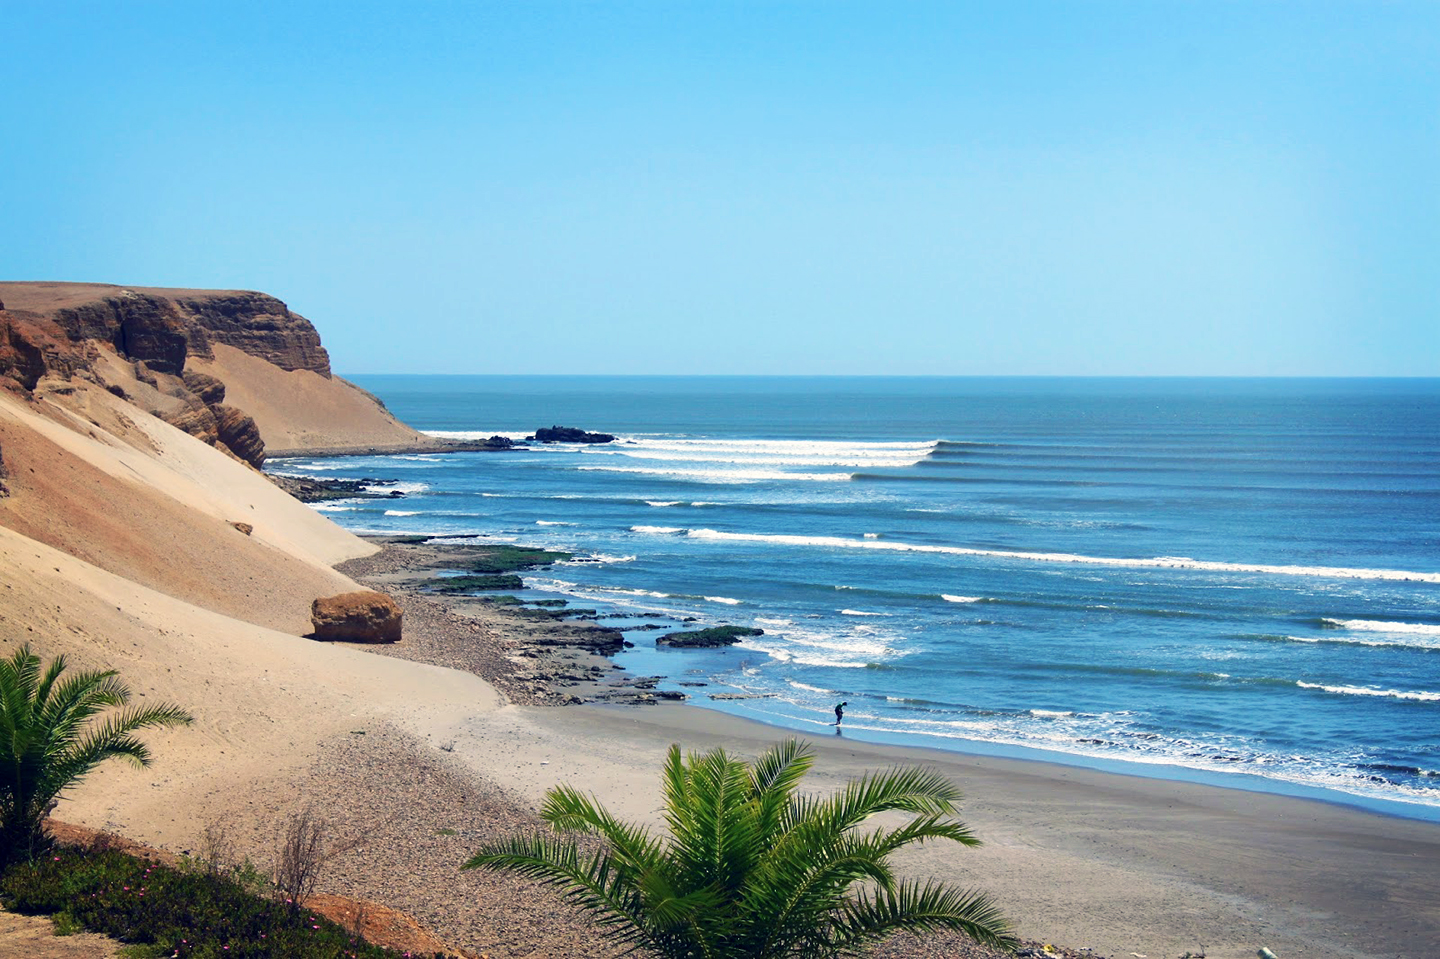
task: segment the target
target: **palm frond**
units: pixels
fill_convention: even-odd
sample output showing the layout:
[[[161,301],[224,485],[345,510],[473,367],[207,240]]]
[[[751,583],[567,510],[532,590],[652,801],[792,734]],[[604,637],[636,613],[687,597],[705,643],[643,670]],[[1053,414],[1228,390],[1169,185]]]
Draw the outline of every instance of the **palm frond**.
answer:
[[[798,794],[799,783],[813,762],[810,748],[793,741],[775,746],[750,765],[719,750],[686,756],[674,745],[667,753],[661,777],[668,842],[651,836],[646,829],[617,820],[593,799],[565,785],[549,791],[541,815],[557,829],[598,835],[606,846],[586,860],[573,842],[542,836],[519,837],[483,848],[465,866],[508,869],[560,888],[569,900],[596,914],[608,935],[665,959],[828,959],[899,930],[957,929],[980,941],[1005,946],[1014,942],[1001,915],[986,897],[937,884],[897,881],[889,862],[896,851],[913,844],[943,839],[970,846],[979,842],[964,824],[952,818],[961,794],[947,779],[927,769],[899,768],[866,775],[825,798]],[[896,827],[863,832],[856,828],[870,816],[887,810],[908,813],[912,818]]]
[[[626,870],[617,870],[609,855],[600,852],[585,860],[574,842],[539,834],[515,836],[488,844],[463,864],[463,869],[488,868],[510,871],[558,888],[568,901],[594,914],[607,935],[622,942],[634,942],[647,939],[646,924],[640,910],[640,898],[635,883],[625,880]]]
[[[847,948],[878,940],[896,931],[929,931],[944,929],[961,932],[976,942],[1013,952],[1018,944],[1010,925],[990,897],[972,890],[958,890],[939,883],[910,880],[888,889],[862,890],[856,899],[846,904],[837,924],[839,931],[836,941],[838,947]]]
[[[88,670],[65,676],[66,660],[58,655],[42,673],[40,660],[25,644],[0,664],[0,868],[17,858],[33,854],[44,841],[41,821],[52,800],[107,758],[126,758],[142,766],[148,761],[148,750],[133,733],[144,728],[192,723],[192,716],[177,707],[163,704],[113,713],[97,726],[92,723],[104,710],[125,706],[129,692],[113,670]]]

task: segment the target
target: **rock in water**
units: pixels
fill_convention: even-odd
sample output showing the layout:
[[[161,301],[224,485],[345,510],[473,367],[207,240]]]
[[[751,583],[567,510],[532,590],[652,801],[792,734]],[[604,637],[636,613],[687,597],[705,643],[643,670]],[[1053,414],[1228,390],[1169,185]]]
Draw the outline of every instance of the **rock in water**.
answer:
[[[669,633],[658,638],[656,642],[656,646],[669,646],[677,648],[709,648],[732,645],[743,638],[764,635],[764,630],[759,628],[723,625],[695,631]]]
[[[315,600],[312,605],[313,638],[320,640],[359,642],[399,642],[402,631],[402,610],[392,598],[383,593],[367,590],[348,593]]]
[[[613,435],[605,433],[592,433],[578,428],[570,427],[553,426],[549,428],[538,428],[535,433],[526,439],[531,441],[546,443],[555,442],[600,444],[612,442],[617,438]]]

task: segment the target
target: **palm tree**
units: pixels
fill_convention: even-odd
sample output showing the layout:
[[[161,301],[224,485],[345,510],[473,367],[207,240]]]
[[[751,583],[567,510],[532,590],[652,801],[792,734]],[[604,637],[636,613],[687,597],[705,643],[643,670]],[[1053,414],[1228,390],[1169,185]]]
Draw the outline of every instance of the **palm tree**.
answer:
[[[61,792],[74,785],[108,757],[124,757],[142,767],[149,763],[149,751],[132,733],[144,727],[168,727],[193,722],[192,717],[178,707],[166,704],[126,709],[93,726],[89,721],[106,707],[125,707],[130,692],[113,670],[80,672],[60,680],[67,663],[58,655],[42,673],[40,658],[25,644],[7,660],[0,660],[0,867],[34,856],[50,846],[42,822]]]
[[[655,837],[647,829],[617,820],[590,798],[563,784],[549,791],[540,815],[556,832],[598,836],[604,843],[586,852],[576,840],[547,834],[517,836],[487,845],[464,865],[513,871],[563,889],[568,899],[596,915],[604,931],[622,944],[669,959],[759,959],[830,957],[849,954],[896,931],[957,930],[982,943],[1013,950],[1016,940],[990,898],[932,881],[896,880],[888,861],[893,852],[913,843],[945,838],[970,847],[980,843],[953,815],[961,794],[945,777],[916,767],[867,774],[826,799],[796,794],[799,781],[812,765],[811,749],[792,740],[773,747],[751,765],[716,751],[683,759],[678,746],[671,746],[662,777],[668,841]],[[862,834],[857,827],[873,814],[892,810],[913,814],[903,825]]]

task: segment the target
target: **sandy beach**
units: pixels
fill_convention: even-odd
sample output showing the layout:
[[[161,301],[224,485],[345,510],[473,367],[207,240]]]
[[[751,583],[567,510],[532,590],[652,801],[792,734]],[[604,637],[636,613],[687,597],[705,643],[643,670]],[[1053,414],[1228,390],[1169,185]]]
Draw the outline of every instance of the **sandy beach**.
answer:
[[[1022,937],[1110,955],[1248,957],[1263,945],[1282,957],[1428,956],[1440,951],[1440,826],[1323,802],[1190,783],[1112,774],[1065,765],[860,743],[841,736],[799,737],[814,745],[818,756],[810,787],[823,791],[873,768],[913,762],[939,769],[965,789],[965,819],[987,843],[977,851],[929,845],[906,858],[907,870],[990,891],[1016,920]],[[522,806],[538,804],[546,789],[561,782],[581,785],[623,816],[658,825],[656,778],[665,751],[672,742],[697,751],[719,747],[749,757],[793,733],[703,708],[685,705],[613,706],[588,704],[561,707],[505,705],[450,721],[410,722],[404,727],[415,741],[436,748],[466,776],[501,788]],[[502,610],[454,598],[461,620],[494,637],[513,627]],[[456,645],[473,658],[474,640],[452,643],[442,621],[431,620],[428,661],[442,661]],[[377,555],[341,566],[394,568]],[[402,590],[405,602],[435,602]]]

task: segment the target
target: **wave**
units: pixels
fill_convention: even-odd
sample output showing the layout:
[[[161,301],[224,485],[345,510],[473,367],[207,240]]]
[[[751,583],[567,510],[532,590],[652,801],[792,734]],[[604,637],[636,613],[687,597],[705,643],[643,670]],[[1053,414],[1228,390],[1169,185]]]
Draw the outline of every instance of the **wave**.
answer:
[[[684,505],[684,501],[659,501],[647,500],[645,505],[658,508],[672,507]]]
[[[779,470],[721,470],[594,466],[578,466],[579,470],[674,477],[718,484],[772,481],[805,481],[809,482],[850,481],[850,472],[817,473],[813,472],[787,472]]]
[[[572,527],[578,525],[578,524],[571,522],[540,520],[536,520],[534,525],[550,527]]]
[[[984,601],[984,597],[972,596],[963,596],[947,594],[941,594],[941,599],[947,602],[962,604],[969,604],[978,603]]]
[[[420,511],[390,510],[388,509],[384,511],[384,515],[389,516],[411,516],[420,515]]]
[[[576,556],[571,559],[562,561],[556,564],[563,566],[574,566],[604,564],[619,564],[635,562],[638,557],[633,554],[610,554],[598,553]]]
[[[1236,638],[1248,640],[1256,639],[1266,641],[1326,645],[1356,646],[1440,652],[1440,636],[1428,642],[1425,638],[1415,640],[1383,639],[1378,638],[1372,639],[1355,636],[1301,636],[1286,634],[1242,634]]]
[[[463,441],[477,441],[484,440],[496,435],[504,436],[513,440],[522,441],[530,434],[524,431],[517,432],[497,430],[489,431],[459,431],[437,430],[421,430],[423,434],[436,438]]]
[[[1399,634],[1414,634],[1440,637],[1440,624],[1363,620],[1350,620],[1322,618],[1321,624],[1328,627],[1341,628],[1353,631]]]
[[[393,482],[391,483],[379,483],[362,487],[366,491],[372,493],[379,493],[383,494],[397,491],[403,493],[417,493],[429,490],[431,486],[422,482]]]
[[[739,455],[729,453],[689,453],[681,455],[659,452],[603,449],[593,451],[593,455],[605,455],[620,456],[630,460],[649,460],[688,463],[707,463],[719,465],[753,465],[811,467],[843,467],[851,469],[870,468],[902,468],[914,465],[922,458],[910,455],[881,457],[857,455]]]
[[[790,534],[764,534],[729,532],[701,528],[689,530],[688,536],[703,540],[768,543],[780,545],[879,550],[985,557],[1038,562],[1129,568],[1183,569],[1214,572],[1243,572],[1279,575],[1440,583],[1440,572],[1419,572],[1399,570],[1239,563],[1201,560],[1185,557],[1126,558],[938,545],[876,540],[859,540],[830,536],[806,536]]]
[[[1335,686],[1297,681],[1296,685],[1301,688],[1324,691],[1331,694],[1392,698],[1406,700],[1428,702],[1440,702],[1440,692],[1420,691],[1386,690],[1373,687],[1364,687],[1344,685]]]
[[[839,614],[844,615],[858,617],[882,617],[892,615],[887,613],[857,610],[851,609],[842,609]]]
[[[685,527],[656,526],[646,525],[636,525],[630,527],[631,532],[662,535],[663,534],[673,534],[686,532]]]
[[[726,605],[743,605],[743,600],[720,596],[703,596],[704,601]]]

